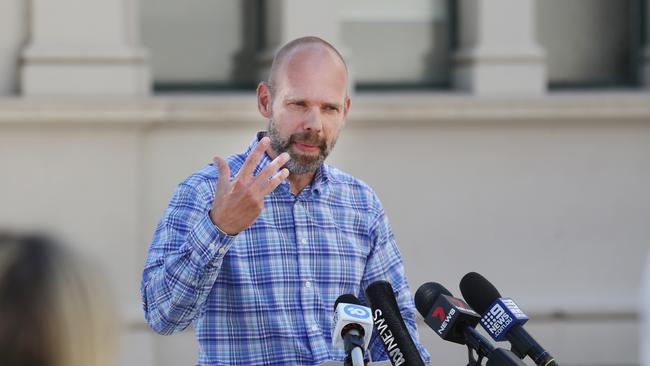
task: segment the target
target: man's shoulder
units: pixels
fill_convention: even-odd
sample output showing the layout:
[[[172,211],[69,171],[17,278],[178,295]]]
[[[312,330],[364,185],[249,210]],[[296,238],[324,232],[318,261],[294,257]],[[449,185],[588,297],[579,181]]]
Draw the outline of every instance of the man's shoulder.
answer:
[[[359,187],[357,188],[365,190],[373,191],[371,187],[367,183],[360,179],[355,177],[350,174],[330,165],[326,165],[329,183],[336,184]]]
[[[351,194],[365,196],[368,200],[378,204],[379,202],[377,195],[373,189],[368,183],[341,170],[332,166],[328,165],[327,168],[328,179],[329,183],[333,189],[339,192],[343,191],[348,192]]]
[[[218,175],[218,172],[214,164],[208,164],[192,174],[182,181],[180,185],[184,185],[192,187],[197,188],[208,183],[214,184],[214,182]]]

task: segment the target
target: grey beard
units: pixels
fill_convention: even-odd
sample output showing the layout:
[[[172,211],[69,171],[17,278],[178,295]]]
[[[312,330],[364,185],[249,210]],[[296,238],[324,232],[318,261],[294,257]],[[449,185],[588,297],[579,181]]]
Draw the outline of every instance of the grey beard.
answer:
[[[288,169],[290,173],[298,175],[316,172],[322,165],[326,157],[319,155],[317,159],[309,162],[301,162],[293,156],[291,158],[284,166]]]
[[[300,139],[300,134],[295,134],[290,137],[289,140],[285,140],[280,137],[273,120],[271,118],[267,131],[273,150],[279,154],[285,152],[289,153],[291,159],[283,166],[288,169],[290,173],[298,175],[316,172],[322,165],[337,140],[332,143],[332,146],[328,148],[324,143],[321,144],[319,154],[315,157],[311,156],[297,155],[291,152],[290,147],[295,144],[295,140],[301,141],[304,139]]]

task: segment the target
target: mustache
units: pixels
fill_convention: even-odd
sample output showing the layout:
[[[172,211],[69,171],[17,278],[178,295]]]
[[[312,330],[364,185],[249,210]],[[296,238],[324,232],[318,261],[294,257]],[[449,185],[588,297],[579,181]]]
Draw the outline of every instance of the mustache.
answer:
[[[314,146],[318,146],[322,152],[326,150],[327,144],[325,139],[319,138],[318,134],[313,132],[309,132],[298,133],[292,134],[289,139],[289,145],[292,145],[296,143],[302,143]]]

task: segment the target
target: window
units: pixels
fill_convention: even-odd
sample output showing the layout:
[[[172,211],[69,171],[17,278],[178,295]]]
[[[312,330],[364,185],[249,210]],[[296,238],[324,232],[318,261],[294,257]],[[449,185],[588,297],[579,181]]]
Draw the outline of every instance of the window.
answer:
[[[263,31],[266,20],[265,8],[274,4],[260,0],[191,0],[184,2],[169,0],[141,0],[142,41],[150,53],[156,91],[207,91],[241,89],[251,90],[256,85],[262,64],[259,56],[268,37]],[[357,0],[332,3],[335,22],[345,49],[341,50],[349,61],[357,87],[361,89],[430,88],[450,85],[450,43],[451,31],[450,0]],[[312,34],[317,34],[322,27],[331,28],[331,24],[311,22],[305,26],[313,28]],[[301,27],[306,25],[299,20],[288,17],[282,21],[293,21]]]
[[[341,17],[342,38],[350,50],[350,57],[356,82],[359,89],[446,87],[450,84],[450,44],[451,34],[450,0],[403,0],[398,2],[390,0],[358,0],[342,2]]]
[[[551,88],[624,86],[639,83],[639,57],[642,43],[641,10],[641,0],[537,0],[537,26],[539,41],[546,50],[549,84]]]
[[[257,29],[258,23],[256,1],[204,0],[177,1],[173,0],[141,0],[142,32],[143,43],[151,54],[151,62],[155,87],[159,91],[174,90],[209,91],[223,89],[248,88],[256,83],[255,65],[255,56],[257,45]]]

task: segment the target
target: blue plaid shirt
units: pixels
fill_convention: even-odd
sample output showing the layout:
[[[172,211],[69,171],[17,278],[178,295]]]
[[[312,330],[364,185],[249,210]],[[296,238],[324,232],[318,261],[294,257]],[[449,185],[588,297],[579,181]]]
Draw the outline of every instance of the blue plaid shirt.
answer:
[[[414,305],[399,252],[383,209],[374,192],[364,183],[330,166],[322,165],[311,184],[294,197],[286,180],[266,197],[263,211],[251,227],[235,236],[229,236],[216,229],[208,215],[214,199],[217,169],[211,164],[188,178],[178,186],[155,232],[143,273],[141,289],[145,317],[150,327],[160,334],[172,334],[193,325],[199,345],[198,365],[313,365],[329,360],[344,360],[344,351],[332,347],[331,334],[334,302],[341,294],[354,294],[365,304],[364,289],[375,280],[387,280],[392,284],[405,321],[424,360],[429,363],[429,355],[417,340]],[[245,153],[227,158],[234,177],[261,136],[259,133]],[[371,358],[376,361],[388,358],[375,332],[369,348]],[[272,160],[265,154],[254,172],[258,173]]]

